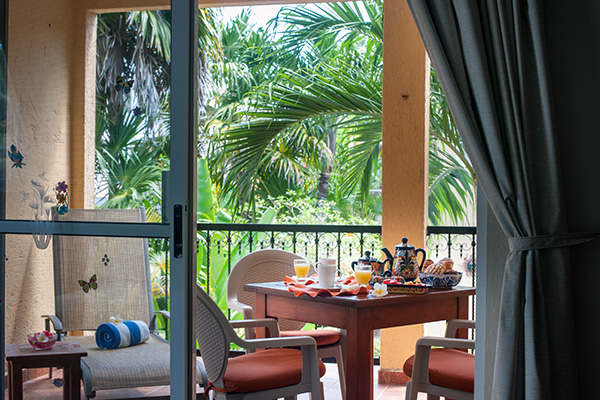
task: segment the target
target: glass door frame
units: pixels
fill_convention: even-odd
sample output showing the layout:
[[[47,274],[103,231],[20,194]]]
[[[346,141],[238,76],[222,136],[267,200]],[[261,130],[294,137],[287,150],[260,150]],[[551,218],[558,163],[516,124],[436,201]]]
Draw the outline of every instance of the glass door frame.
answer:
[[[195,375],[195,347],[193,299],[196,281],[196,194],[197,88],[197,57],[198,53],[197,26],[198,0],[171,0],[172,19],[171,24],[172,43],[171,90],[171,159],[168,183],[167,198],[163,200],[167,214],[162,223],[144,223],[37,222],[24,220],[6,220],[6,130],[0,132],[0,215],[0,252],[5,248],[5,234],[28,234],[39,233],[63,235],[159,238],[170,238],[171,304],[171,361],[171,398],[192,400],[196,394]],[[0,0],[0,20],[4,24],[0,34],[0,43],[4,45],[5,53],[8,36],[8,0]],[[0,257],[0,300],[0,313],[5,321],[5,261]],[[2,355],[4,360],[5,351],[5,322],[0,329]],[[0,111],[6,115],[6,96],[0,95]],[[4,393],[4,380],[2,380],[2,393]],[[1,370],[4,376],[4,361]]]

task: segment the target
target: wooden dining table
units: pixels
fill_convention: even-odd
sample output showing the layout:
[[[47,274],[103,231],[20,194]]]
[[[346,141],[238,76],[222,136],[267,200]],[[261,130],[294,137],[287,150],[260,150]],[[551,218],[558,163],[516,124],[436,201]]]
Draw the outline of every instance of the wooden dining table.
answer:
[[[282,281],[265,283],[246,284],[243,289],[256,293],[256,318],[281,318],[307,322],[339,328],[341,332],[346,366],[346,376],[347,400],[372,400],[374,383],[373,372],[373,331],[378,329],[452,319],[468,319],[469,296],[475,295],[475,287],[456,287],[451,289],[433,290],[423,294],[391,294],[378,298],[364,294],[354,295],[323,296],[311,297],[307,295],[295,296]],[[460,332],[459,337],[466,337],[466,332]]]

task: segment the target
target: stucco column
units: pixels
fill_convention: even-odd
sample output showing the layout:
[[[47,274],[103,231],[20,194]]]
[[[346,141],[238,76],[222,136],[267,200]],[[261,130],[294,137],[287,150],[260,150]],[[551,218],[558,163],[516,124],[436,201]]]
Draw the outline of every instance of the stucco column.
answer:
[[[382,222],[383,244],[393,252],[393,248],[404,237],[409,238],[409,243],[417,247],[424,247],[427,223],[428,175],[429,78],[429,60],[406,1],[386,1],[384,5],[383,127],[382,144]],[[381,335],[381,367],[379,375],[379,383],[396,383],[403,375],[399,373],[405,360],[413,354],[416,340],[423,335],[423,324],[382,330]]]

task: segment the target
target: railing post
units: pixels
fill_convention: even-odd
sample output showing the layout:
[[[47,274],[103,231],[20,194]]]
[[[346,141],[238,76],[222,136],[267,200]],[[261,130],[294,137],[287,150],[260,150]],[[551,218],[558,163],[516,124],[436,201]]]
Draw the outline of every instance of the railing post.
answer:
[[[292,237],[292,241],[293,253],[296,253],[296,248],[297,238],[296,233],[294,230]]]
[[[207,265],[206,272],[206,290],[207,294],[210,294],[210,273],[211,267],[210,263],[211,241],[211,237],[210,232],[208,229],[206,232],[207,236],[206,237],[206,267]]]

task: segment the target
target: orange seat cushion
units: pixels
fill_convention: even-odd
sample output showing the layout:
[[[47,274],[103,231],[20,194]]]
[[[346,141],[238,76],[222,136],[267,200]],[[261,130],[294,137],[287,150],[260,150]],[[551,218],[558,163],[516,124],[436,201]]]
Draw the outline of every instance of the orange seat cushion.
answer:
[[[285,348],[283,349],[270,349],[256,352],[229,359],[226,371],[223,380],[225,384],[225,388],[214,388],[215,390],[223,392],[239,392],[243,393],[259,391],[293,385],[300,383],[302,372],[302,359],[300,350]],[[325,365],[318,359],[319,367],[319,373],[321,377],[325,374]]]
[[[301,330],[281,331],[279,335],[282,337],[305,336],[309,336],[315,339],[317,346],[322,346],[334,344],[338,342],[340,338],[340,335],[338,331],[329,329],[321,329],[317,330],[314,329],[310,330]]]
[[[466,352],[454,349],[449,349],[437,348],[431,350],[429,365],[429,380],[432,384],[462,391],[469,392],[474,392],[474,370],[475,362],[474,355]],[[414,355],[404,362],[403,370],[410,378],[412,375],[414,360]]]

